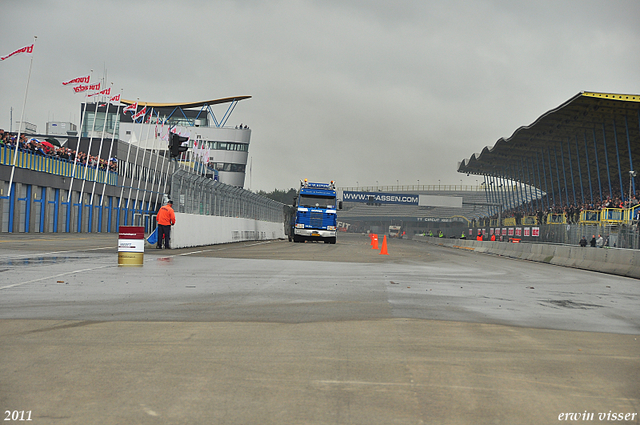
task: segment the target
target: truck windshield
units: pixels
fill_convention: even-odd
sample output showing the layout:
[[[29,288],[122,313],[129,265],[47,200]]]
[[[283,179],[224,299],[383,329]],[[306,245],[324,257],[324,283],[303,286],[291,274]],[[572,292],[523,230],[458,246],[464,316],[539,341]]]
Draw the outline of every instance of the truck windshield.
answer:
[[[328,197],[309,195],[301,195],[299,201],[299,206],[304,207],[327,208],[335,208],[335,197]]]

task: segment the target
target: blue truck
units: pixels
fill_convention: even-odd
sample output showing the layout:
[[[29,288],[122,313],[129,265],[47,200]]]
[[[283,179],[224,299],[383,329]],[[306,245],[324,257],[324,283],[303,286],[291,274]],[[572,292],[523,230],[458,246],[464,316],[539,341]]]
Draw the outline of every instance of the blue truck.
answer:
[[[297,242],[314,241],[323,241],[327,243],[335,244],[337,233],[337,209],[342,209],[342,201],[337,202],[335,183],[314,183],[304,179],[300,184],[298,195],[293,206],[288,234],[289,241]]]

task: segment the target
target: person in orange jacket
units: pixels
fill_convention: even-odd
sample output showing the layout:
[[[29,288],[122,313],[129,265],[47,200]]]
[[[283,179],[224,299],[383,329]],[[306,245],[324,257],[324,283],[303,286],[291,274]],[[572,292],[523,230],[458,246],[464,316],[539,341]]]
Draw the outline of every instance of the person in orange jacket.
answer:
[[[496,237],[495,234],[493,234],[490,239],[492,241],[496,241]]]
[[[483,241],[483,235],[481,231],[480,231],[478,235],[477,236],[477,241]]]
[[[157,214],[158,231],[157,240],[157,249],[161,249],[163,244],[163,238],[164,240],[164,246],[166,249],[170,249],[170,236],[171,226],[174,225],[176,220],[174,211],[172,207],[173,201],[169,200],[166,205],[162,206],[159,210]]]

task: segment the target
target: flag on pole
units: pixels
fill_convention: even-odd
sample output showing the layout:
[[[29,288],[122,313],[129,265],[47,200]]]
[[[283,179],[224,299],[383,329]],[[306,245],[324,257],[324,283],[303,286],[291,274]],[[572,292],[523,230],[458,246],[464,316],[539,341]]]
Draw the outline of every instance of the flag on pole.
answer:
[[[74,87],[73,86],[74,93],[79,93],[87,91],[97,91],[101,89],[101,84],[99,81],[99,83],[91,85],[78,85]]]
[[[123,109],[123,113],[130,112],[131,112],[134,114],[136,113],[138,105],[137,101],[136,103],[132,104],[128,106]]]
[[[18,49],[11,53],[5,56],[0,57],[0,61],[3,61],[15,55],[19,54],[23,54],[32,55],[33,53],[34,44],[32,44],[19,49]]]
[[[108,88],[103,90],[95,93],[89,94],[88,97],[99,95],[109,96],[111,92],[111,87]]]
[[[72,85],[85,84],[89,84],[90,76],[91,75],[88,75],[84,76],[80,76],[64,82],[62,82],[62,85]]]
[[[119,103],[121,96],[121,94],[117,94],[109,99],[109,103],[111,103],[115,104]]]
[[[171,126],[169,130],[170,132],[171,133],[176,134],[182,137],[185,137],[190,138],[190,131],[189,131],[185,128],[179,128],[175,125],[173,126]]]
[[[141,117],[145,117],[144,116],[146,113],[146,104],[145,107],[138,112],[133,115],[132,118],[134,121]]]

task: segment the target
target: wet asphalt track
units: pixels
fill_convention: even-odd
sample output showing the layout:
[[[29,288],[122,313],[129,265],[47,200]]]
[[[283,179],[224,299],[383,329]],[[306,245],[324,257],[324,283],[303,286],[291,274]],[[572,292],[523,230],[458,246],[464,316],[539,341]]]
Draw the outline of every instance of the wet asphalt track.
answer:
[[[205,421],[216,423],[556,423],[560,412],[621,409],[626,413],[639,412],[640,377],[640,287],[637,280],[395,240],[389,242],[389,257],[370,249],[368,237],[347,234],[335,245],[266,241],[167,251],[147,249],[144,267],[118,267],[115,235],[4,235],[0,239],[0,341],[1,347],[0,408],[30,410],[45,423],[112,423],[107,418],[121,418],[133,423],[184,423]],[[81,396],[89,388],[96,389],[93,395]],[[519,411],[526,420],[515,420]]]

